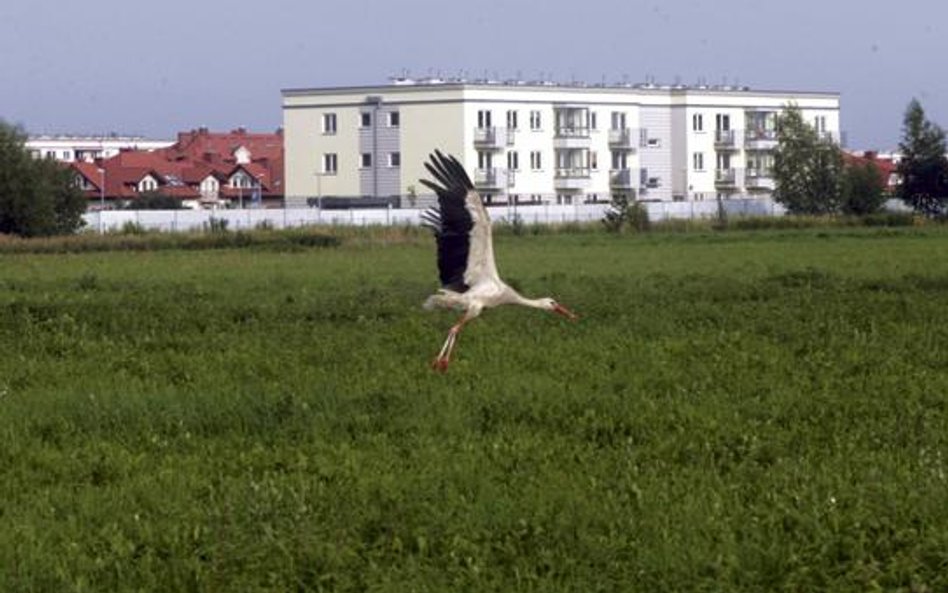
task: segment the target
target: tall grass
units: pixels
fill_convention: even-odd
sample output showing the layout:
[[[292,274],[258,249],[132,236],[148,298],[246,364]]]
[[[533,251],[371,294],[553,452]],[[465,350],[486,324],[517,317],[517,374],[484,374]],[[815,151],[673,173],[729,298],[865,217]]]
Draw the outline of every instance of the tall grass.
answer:
[[[501,272],[529,294],[551,294],[583,315],[578,324],[526,310],[491,310],[464,330],[451,371],[441,376],[427,367],[454,316],[426,313],[418,305],[436,283],[430,239],[391,243],[355,234],[336,249],[274,250],[240,249],[5,256],[0,296],[0,589],[14,591],[407,591],[772,591],[942,590],[948,587],[948,375],[944,363],[948,332],[941,320],[948,289],[948,232],[931,229],[833,229],[608,236],[602,233],[499,236],[497,250]]]

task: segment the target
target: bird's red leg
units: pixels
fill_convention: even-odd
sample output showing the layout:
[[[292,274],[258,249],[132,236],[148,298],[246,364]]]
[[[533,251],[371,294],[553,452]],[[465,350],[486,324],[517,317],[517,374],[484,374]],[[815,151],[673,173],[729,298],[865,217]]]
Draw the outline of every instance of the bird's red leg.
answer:
[[[442,372],[447,370],[450,360],[458,335],[468,320],[467,316],[464,316],[450,329],[446,339],[437,357],[431,364],[434,369]]]

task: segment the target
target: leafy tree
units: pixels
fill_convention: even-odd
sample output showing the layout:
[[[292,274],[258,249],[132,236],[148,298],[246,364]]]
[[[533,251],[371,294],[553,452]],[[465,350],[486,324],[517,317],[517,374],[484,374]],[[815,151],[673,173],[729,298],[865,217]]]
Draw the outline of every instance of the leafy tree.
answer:
[[[856,163],[847,165],[844,170],[841,209],[842,213],[860,216],[876,212],[881,209],[887,198],[885,191],[885,181],[882,170],[871,160],[861,164]]]
[[[897,195],[917,212],[930,216],[944,215],[948,206],[948,161],[945,156],[946,150],[945,131],[928,120],[921,105],[915,98],[911,100],[905,114],[903,128],[903,139],[900,143],[902,158],[898,166],[901,183],[898,188]]]
[[[841,201],[843,159],[839,147],[831,140],[820,138],[814,128],[805,123],[798,107],[790,104],[777,118],[778,146],[774,155],[774,176],[776,184],[774,200],[786,207],[790,214],[824,214],[836,212]]]
[[[147,191],[142,193],[128,203],[125,209],[134,210],[175,210],[184,208],[180,199],[157,191]]]
[[[33,159],[25,148],[25,136],[20,129],[0,121],[0,232],[25,236],[43,236],[72,233],[83,225],[82,215],[86,207],[86,199],[74,183],[70,172],[54,161]]]

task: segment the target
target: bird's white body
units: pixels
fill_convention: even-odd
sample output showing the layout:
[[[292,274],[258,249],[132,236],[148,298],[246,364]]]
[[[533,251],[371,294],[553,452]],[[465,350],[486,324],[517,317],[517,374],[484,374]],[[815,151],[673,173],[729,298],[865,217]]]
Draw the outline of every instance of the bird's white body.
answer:
[[[452,157],[446,157],[437,150],[426,167],[442,185],[438,185],[424,179],[420,182],[436,191],[440,205],[428,211],[423,217],[438,239],[438,263],[443,287],[425,301],[424,308],[443,308],[464,311],[462,317],[451,329],[433,366],[440,370],[446,370],[457,336],[465,324],[479,315],[484,309],[506,304],[515,304],[552,311],[575,320],[574,314],[550,298],[526,299],[500,279],[494,259],[491,224],[489,215],[462,166]]]

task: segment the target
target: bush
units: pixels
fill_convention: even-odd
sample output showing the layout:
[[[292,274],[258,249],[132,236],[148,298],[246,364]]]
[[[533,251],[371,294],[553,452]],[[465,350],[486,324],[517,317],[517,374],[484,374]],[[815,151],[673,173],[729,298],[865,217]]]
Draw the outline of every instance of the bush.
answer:
[[[625,193],[614,194],[610,207],[601,222],[608,232],[619,233],[628,228],[641,232],[648,231],[650,224],[647,208],[641,203],[636,201]]]
[[[177,210],[184,209],[182,201],[178,198],[155,191],[144,192],[128,202],[125,209],[130,210]]]
[[[224,233],[228,231],[229,220],[223,218],[211,217],[204,225],[205,230],[214,233]]]

